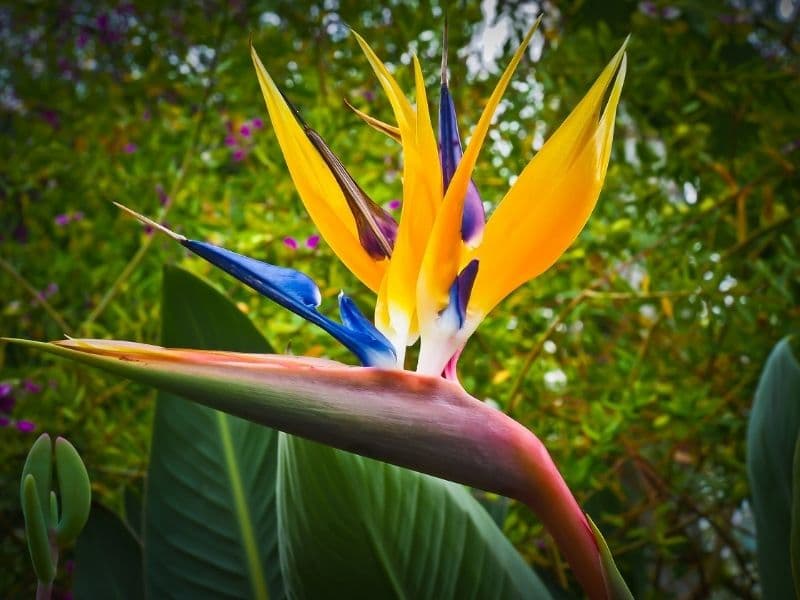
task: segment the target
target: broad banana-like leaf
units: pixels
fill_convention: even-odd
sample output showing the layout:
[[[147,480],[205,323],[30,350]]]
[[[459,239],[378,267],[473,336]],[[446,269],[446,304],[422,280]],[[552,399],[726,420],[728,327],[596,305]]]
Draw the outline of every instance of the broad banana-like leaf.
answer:
[[[327,598],[335,589],[337,598],[413,598],[422,600],[457,599],[550,599],[547,589],[468,490],[461,485],[310,442],[297,437],[280,434],[278,500],[281,559],[290,598]]]
[[[145,579],[150,598],[285,598],[279,565],[275,505],[275,478],[277,462],[277,431],[162,392],[157,399],[144,505]],[[272,349],[251,321],[217,290],[186,271],[171,266],[164,269],[162,308],[162,341],[169,345],[268,353]]]
[[[788,337],[775,346],[766,362],[756,392],[748,429],[747,442],[747,463],[757,532],[758,562],[761,582],[764,598],[793,598],[800,590],[793,581],[790,541],[792,520],[792,505],[797,503],[792,490],[794,454],[800,432],[800,365],[792,351]]]
[[[93,504],[87,523],[77,540],[75,561],[76,567],[73,591],[76,600],[96,600],[102,598],[121,600],[141,600],[144,596],[142,565],[142,549],[134,531],[114,513],[102,505]]]

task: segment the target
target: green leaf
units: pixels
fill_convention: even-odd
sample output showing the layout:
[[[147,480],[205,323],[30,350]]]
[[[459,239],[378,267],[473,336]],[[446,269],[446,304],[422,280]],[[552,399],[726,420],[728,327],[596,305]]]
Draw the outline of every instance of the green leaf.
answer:
[[[308,598],[336,597],[433,599],[446,598],[550,598],[546,588],[498,528],[489,515],[464,486],[281,434],[279,448],[278,507],[282,568],[291,597]]]
[[[60,436],[55,443],[55,455],[61,502],[61,517],[56,527],[57,539],[60,544],[70,543],[76,539],[87,521],[91,506],[91,485],[86,468],[79,454],[72,444]]]
[[[35,477],[31,474],[27,474],[23,480],[22,491],[22,504],[25,523],[25,527],[30,557],[38,580],[45,583],[51,583],[55,576],[56,567],[52,559],[47,527],[38,492]]]
[[[142,549],[134,533],[119,517],[102,505],[94,504],[87,523],[77,540],[75,559],[76,568],[73,592],[77,600],[93,600],[102,598],[112,600],[139,600],[144,597],[144,590],[142,570]]]
[[[766,363],[756,392],[748,430],[748,469],[757,531],[758,561],[764,598],[790,598],[795,596],[790,557],[790,526],[792,515],[792,482],[793,459],[800,429],[800,365],[792,352],[789,339],[785,338],[775,346]]]
[[[21,479],[20,496],[21,502],[25,507],[25,483],[28,475],[34,475],[35,489],[41,508],[49,507],[51,487],[53,454],[51,439],[48,433],[43,433],[36,440],[29,451],[24,464]],[[43,517],[47,526],[48,511]]]
[[[279,567],[274,487],[277,456],[277,435],[275,431],[162,392],[157,401],[145,503],[145,574],[149,596],[156,598],[181,597],[204,598],[283,598],[284,594]],[[218,291],[187,272],[168,267],[164,273],[162,316],[162,342],[168,346],[264,353],[272,351],[267,342],[250,321]]]
[[[796,597],[800,600],[800,435],[798,435],[794,453],[793,494],[791,525],[791,544],[790,553]]]

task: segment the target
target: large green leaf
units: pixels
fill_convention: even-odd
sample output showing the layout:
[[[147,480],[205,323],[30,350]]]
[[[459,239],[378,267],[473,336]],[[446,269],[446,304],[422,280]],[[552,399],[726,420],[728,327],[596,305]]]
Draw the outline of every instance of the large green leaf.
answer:
[[[290,596],[300,598],[407,598],[411,599],[472,598],[551,598],[545,587],[498,528],[490,516],[464,486],[281,434],[279,448],[278,505],[282,569]]]
[[[794,455],[793,480],[793,499],[791,523],[791,542],[790,553],[795,590],[798,600],[800,600],[800,435],[798,435]]]
[[[775,347],[765,365],[756,393],[748,430],[748,468],[757,532],[758,560],[764,599],[787,599],[795,596],[790,555],[790,525],[792,517],[792,489],[794,453],[800,431],[800,367],[787,338]]]
[[[73,592],[77,600],[140,600],[144,594],[142,571],[142,549],[134,531],[116,515],[102,505],[93,504],[87,524],[77,540],[75,561],[76,567]]]
[[[153,598],[280,598],[284,596],[278,557],[274,488],[277,456],[277,435],[275,431],[162,392],[157,402],[145,502],[145,572],[148,596]],[[162,315],[162,343],[171,346],[251,352],[271,352],[269,345],[249,320],[219,292],[187,272],[169,267],[164,272]]]

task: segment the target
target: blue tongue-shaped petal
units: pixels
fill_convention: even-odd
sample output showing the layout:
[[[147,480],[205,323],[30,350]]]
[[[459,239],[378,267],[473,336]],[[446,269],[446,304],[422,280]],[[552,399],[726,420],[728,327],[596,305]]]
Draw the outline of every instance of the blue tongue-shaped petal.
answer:
[[[472,259],[459,274],[453,284],[450,291],[450,305],[457,316],[459,330],[466,319],[466,311],[469,299],[478,270],[479,262],[477,259]]]
[[[273,265],[250,258],[206,242],[191,240],[170,230],[162,225],[115,202],[115,205],[144,223],[176,240],[191,251],[282,306],[322,328],[355,354],[364,366],[376,366],[395,369],[397,360],[393,346],[358,310],[354,303],[347,297],[339,298],[343,324],[338,323],[316,311],[322,299],[319,289],[312,279],[296,270]]]
[[[439,120],[439,145],[443,179],[443,188],[445,193],[463,155],[462,146],[453,99],[449,91],[447,75],[447,28],[445,24],[445,31],[443,39],[443,47]],[[485,224],[485,214],[481,198],[474,182],[470,180],[466,194],[463,211],[461,233],[462,240],[472,247],[477,246],[480,241]]]
[[[340,295],[340,308],[343,324],[337,323],[317,311],[321,298],[320,290],[308,276],[292,269],[276,266],[253,259],[205,242],[186,239],[180,242],[188,249],[274,301],[323,329],[354,353],[364,366],[396,367],[396,355],[391,344],[358,310],[354,303],[344,295]]]
[[[380,331],[376,329],[372,322],[364,316],[355,303],[349,296],[341,292],[339,296],[339,310],[342,323],[349,331],[351,336],[360,342],[360,346],[365,355],[362,359],[362,364],[380,365],[384,362],[385,348],[392,348],[391,344]],[[392,349],[391,359],[393,367],[396,361],[396,355]]]

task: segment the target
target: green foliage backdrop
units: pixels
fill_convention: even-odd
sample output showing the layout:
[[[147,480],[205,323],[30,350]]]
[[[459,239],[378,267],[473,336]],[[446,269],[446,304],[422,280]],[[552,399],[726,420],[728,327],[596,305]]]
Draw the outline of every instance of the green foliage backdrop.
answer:
[[[475,396],[495,402],[542,437],[580,500],[594,516],[638,596],[751,597],[759,594],[745,465],[746,422],[758,373],[772,345],[800,323],[800,204],[798,198],[800,139],[798,8],[793,2],[617,2],[455,2],[449,7],[452,84],[463,132],[474,124],[503,64],[537,12],[544,12],[543,29],[516,75],[475,176],[485,200],[492,205],[570,109],[629,32],[629,63],[607,183],[590,224],[558,265],[505,301],[471,342],[461,362],[463,383]],[[116,200],[161,219],[177,230],[255,257],[308,272],[329,300],[343,288],[369,309],[371,297],[319,243],[289,179],[261,99],[247,50],[249,35],[275,78],[377,202],[400,198],[399,155],[394,144],[362,125],[342,104],[342,98],[388,121],[391,112],[346,26],[362,32],[410,90],[409,57],[418,52],[428,77],[429,97],[436,98],[443,6],[437,2],[255,2],[117,3],[76,1],[7,3],[0,8],[0,291],[0,334],[49,340],[65,334],[158,342],[161,265],[178,264],[210,279],[240,304],[277,350],[351,360],[333,341],[119,213],[110,203]],[[23,455],[34,438],[29,429],[68,435],[86,460],[97,497],[122,510],[124,489],[141,487],[147,463],[154,391],[6,345],[0,350],[0,424],[0,561],[0,596],[28,596],[31,588],[16,492]],[[529,512],[512,505],[503,528],[528,561],[566,587],[570,579],[550,540]]]

